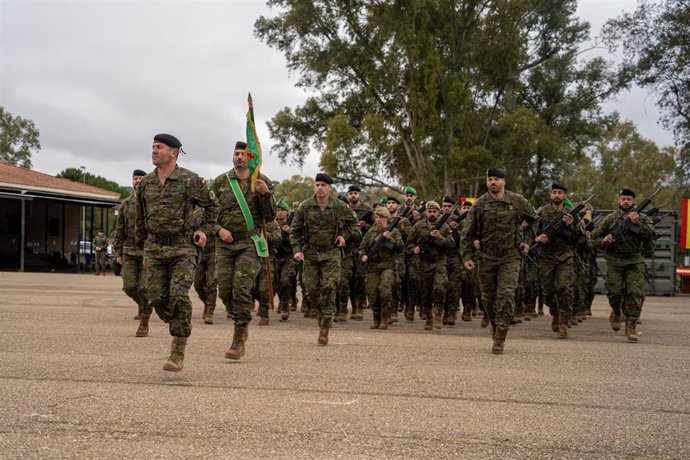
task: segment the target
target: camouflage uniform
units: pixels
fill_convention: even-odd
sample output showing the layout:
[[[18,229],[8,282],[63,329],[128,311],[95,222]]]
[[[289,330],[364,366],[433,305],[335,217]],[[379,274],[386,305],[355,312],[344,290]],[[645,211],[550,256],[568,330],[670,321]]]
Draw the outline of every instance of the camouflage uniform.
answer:
[[[460,293],[461,279],[463,272],[463,268],[459,250],[460,233],[458,229],[452,230],[449,226],[449,238],[452,243],[452,249],[446,255],[446,261],[448,281],[446,286],[446,290],[443,321],[443,325],[454,325],[457,320],[457,314],[460,302]]]
[[[358,247],[362,239],[362,233],[358,231],[352,233],[346,241],[346,246],[343,248],[340,275],[336,297],[336,303],[337,312],[336,322],[342,321],[346,320],[348,300],[351,300],[352,310],[351,319],[356,320],[362,320],[361,312],[359,309],[358,294],[360,287],[356,284],[360,282],[359,277],[361,274],[363,283],[365,266],[358,260],[359,256]]]
[[[433,316],[433,324],[436,328],[440,328],[442,324],[443,309],[445,304],[446,287],[448,281],[446,263],[446,253],[451,251],[454,243],[449,234],[449,224],[444,224],[439,230],[441,237],[437,239],[432,238],[432,243],[421,253],[417,255],[419,272],[420,307],[426,319],[426,330],[432,326],[432,314]],[[408,249],[411,253],[417,245],[419,239],[429,234],[435,227],[427,218],[423,218],[412,227],[406,244]]]
[[[152,312],[152,307],[147,301],[143,262],[143,252],[135,243],[136,203],[136,192],[124,199],[121,204],[116,223],[115,236],[113,244],[114,254],[122,259],[122,272],[123,292],[138,304],[138,317],[144,315],[148,318]]]
[[[108,244],[105,236],[96,236],[92,243],[95,253],[95,263],[96,275],[101,273],[106,274],[106,263],[107,248]]]
[[[311,307],[316,309],[323,317],[331,318],[335,310],[336,291],[340,277],[341,263],[341,250],[335,244],[336,236],[341,236],[347,241],[351,234],[360,230],[355,226],[356,218],[354,212],[340,200],[330,196],[327,205],[322,209],[317,202],[315,197],[311,197],[302,202],[297,210],[291,226],[290,240],[294,253],[302,252],[304,256],[303,269],[303,282]]]
[[[554,233],[546,244],[540,244],[538,248],[539,273],[546,305],[548,306],[553,317],[552,328],[562,336],[567,335],[567,331],[573,311],[574,301],[574,288],[576,269],[574,245],[582,233],[578,224],[574,222],[570,227],[562,226],[560,231]],[[541,234],[547,225],[556,225],[567,212],[565,208],[561,211],[556,211],[551,203],[542,207],[537,211],[538,219],[538,226],[537,235]]]
[[[203,208],[197,208],[194,213],[195,227],[202,229],[207,236],[207,240],[199,258],[195,273],[193,286],[200,299],[204,304],[204,312],[202,317],[206,323],[212,324],[213,320],[213,314],[215,310],[218,291],[216,276],[215,272],[216,268],[216,259],[215,254],[217,238],[212,229],[207,227],[204,220],[204,216]]]
[[[291,247],[288,233],[280,231],[280,241],[276,248],[276,280],[274,284],[277,286],[277,291],[279,299],[279,306],[278,310],[281,314],[281,320],[285,320],[289,317],[290,311],[290,303],[292,299],[292,290],[296,282],[296,264],[293,257],[292,247]],[[288,219],[284,222],[278,222],[280,227],[287,224]]]
[[[249,179],[238,182],[254,222],[254,228],[249,231],[242,212],[230,185],[228,177],[237,179],[233,169],[215,178],[211,188],[218,200],[219,208],[217,223],[213,230],[216,235],[222,227],[231,232],[233,239],[232,243],[227,243],[218,238],[216,245],[216,267],[219,295],[228,312],[232,314],[235,326],[242,327],[248,325],[252,318],[251,312],[254,305],[252,289],[263,263],[257,252],[252,236],[261,234],[261,223],[275,220],[276,205],[270,192],[263,196],[256,191],[251,192]],[[260,173],[259,178],[267,184],[271,184],[270,180]]]
[[[397,254],[402,252],[403,244],[402,237],[397,229],[391,230],[391,239],[387,240],[382,236],[384,243],[376,253],[371,254],[366,251],[376,238],[383,234],[386,229],[374,225],[365,235],[359,248],[359,253],[363,255],[367,254],[368,258],[366,265],[366,288],[368,301],[373,313],[375,328],[379,326],[382,320],[387,327],[389,317],[392,312],[392,293],[395,282],[395,258]]]
[[[463,261],[468,261],[472,259],[475,249],[473,244],[474,240],[480,240],[480,247],[476,252],[477,272],[485,311],[493,325],[508,328],[514,316],[515,291],[518,281],[522,258],[519,252],[520,243],[526,244],[520,224],[525,219],[533,222],[536,218],[532,205],[522,196],[506,190],[502,200],[494,199],[488,192],[478,198],[470,210],[466,225],[463,229],[461,243]]]
[[[187,338],[191,333],[191,323],[192,305],[188,294],[192,284],[194,268],[196,263],[196,249],[191,238],[194,231],[193,214],[194,206],[204,207],[207,225],[214,225],[217,208],[217,203],[205,185],[205,181],[192,171],[176,166],[174,171],[161,186],[157,173],[158,167],[141,180],[137,194],[136,230],[136,245],[144,248],[144,261],[147,291],[149,300],[160,318],[169,325],[170,334],[174,337]]]
[[[643,252],[644,246],[654,239],[655,233],[651,222],[647,216],[640,214],[638,223],[639,233],[628,232],[624,241],[618,241],[603,247],[604,253],[607,263],[606,281],[605,286],[608,292],[609,303],[615,315],[620,315],[621,309],[626,317],[638,319],[644,297],[644,274],[645,270]],[[592,236],[596,247],[602,247],[602,240],[610,231],[615,222],[625,219],[628,213],[618,210],[605,217],[595,230]]]
[[[269,325],[269,311],[271,304],[271,299],[269,293],[266,258],[261,258],[261,266],[254,287],[254,297],[259,303],[259,314],[261,319],[259,325]],[[274,220],[266,224],[266,237],[269,249],[269,264],[271,271],[271,292],[275,297],[276,289],[275,277],[276,269],[276,256],[281,240],[281,233],[279,228],[277,222]]]
[[[366,275],[368,270],[367,266],[361,261],[362,252],[358,249],[363,234],[364,236],[372,226],[371,224],[365,224],[356,235],[359,234],[359,240],[352,241],[353,245],[352,249],[353,257],[353,272],[349,282],[350,293],[349,297],[354,310],[355,305],[357,312],[357,318],[361,319],[363,312],[367,305]],[[351,206],[354,211],[358,222],[364,218],[366,214],[372,212],[373,208],[368,204],[360,201],[357,207]],[[349,239],[348,246],[351,243]]]

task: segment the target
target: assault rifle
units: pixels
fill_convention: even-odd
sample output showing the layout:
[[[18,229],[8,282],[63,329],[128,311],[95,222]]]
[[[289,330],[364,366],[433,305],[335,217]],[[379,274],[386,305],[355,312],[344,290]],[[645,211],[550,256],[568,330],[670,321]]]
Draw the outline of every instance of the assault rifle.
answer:
[[[372,243],[366,248],[366,255],[370,257],[376,254],[382,247],[386,247],[388,243],[387,239],[381,234],[372,241]],[[402,219],[407,217],[407,215],[411,212],[411,208],[406,207],[401,214],[392,219],[384,230],[389,232],[396,228]]]
[[[284,243],[290,244],[289,239],[289,234],[281,229],[281,238],[282,239]],[[287,218],[286,224],[285,225],[291,226],[291,224],[295,216],[296,212],[294,212],[296,211],[290,212]]]
[[[651,218],[653,216],[659,212],[662,208],[668,205],[668,204],[672,201],[670,200],[660,205],[653,208],[648,211],[644,211],[644,214]]]
[[[625,241],[628,233],[631,232],[638,235],[640,231],[640,226],[633,224],[631,220],[627,218],[618,220],[610,227],[609,234],[613,236],[614,240],[612,244],[615,244],[619,242]],[[657,189],[652,195],[648,197],[633,210],[638,213],[643,213],[645,208],[649,205],[654,197],[658,194],[661,189]]]
[[[569,236],[572,232],[567,229],[565,224],[561,218],[555,223],[550,223],[544,227],[542,231],[538,234],[545,234],[550,241],[556,234],[560,233]],[[594,194],[586,200],[580,203],[567,213],[573,218],[574,223],[577,219],[581,210],[596,196]],[[529,249],[529,253],[535,254],[541,244],[540,242],[534,242]]]
[[[460,224],[468,216],[469,212],[465,212],[459,215],[455,215],[452,220],[456,223]]]
[[[431,230],[439,230],[445,223],[453,214],[457,208],[459,202],[455,202],[457,203],[447,212],[442,214],[438,219],[438,221],[433,224]],[[418,238],[416,242],[416,246],[420,247],[420,254],[427,252],[430,245],[434,239],[430,235],[430,233],[422,236]]]
[[[374,218],[374,214],[373,210],[371,210],[367,212],[359,219],[357,220],[363,221],[367,224],[369,225],[373,225],[375,223]]]

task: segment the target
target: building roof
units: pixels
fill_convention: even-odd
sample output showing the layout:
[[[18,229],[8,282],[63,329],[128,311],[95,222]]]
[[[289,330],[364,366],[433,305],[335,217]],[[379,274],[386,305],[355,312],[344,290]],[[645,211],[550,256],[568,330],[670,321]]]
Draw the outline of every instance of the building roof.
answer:
[[[63,199],[69,201],[89,202],[107,204],[107,203],[120,204],[120,194],[101,188],[72,181],[67,179],[59,178],[0,161],[0,192],[5,192],[3,195],[20,193],[22,197],[41,197],[57,199]]]

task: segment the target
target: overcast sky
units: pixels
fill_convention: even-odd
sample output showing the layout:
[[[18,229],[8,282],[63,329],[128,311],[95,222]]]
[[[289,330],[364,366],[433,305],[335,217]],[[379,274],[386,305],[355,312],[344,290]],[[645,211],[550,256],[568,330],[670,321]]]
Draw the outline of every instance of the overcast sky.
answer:
[[[259,136],[264,152],[262,172],[274,180],[283,180],[294,174],[313,175],[318,171],[318,155],[312,155],[303,169],[278,163],[265,123],[282,107],[296,107],[307,98],[302,90],[294,87],[298,75],[288,75],[283,56],[253,36],[253,25],[258,16],[271,14],[262,0],[191,1],[164,1],[118,0],[112,1],[0,0],[0,105],[14,115],[33,120],[40,131],[41,150],[32,157],[35,170],[53,175],[67,168],[85,166],[89,172],[129,186],[133,169],[151,170],[150,149],[153,134],[165,132],[178,136],[188,154],[178,163],[206,177],[213,177],[230,168],[233,142],[244,137],[247,92],[252,93]],[[618,110],[624,118],[634,121],[642,135],[664,146],[673,144],[672,136],[658,125],[654,99],[644,90],[635,90],[604,106],[607,111]],[[606,19],[635,8],[636,0],[580,0],[578,14],[591,24],[594,36]]]

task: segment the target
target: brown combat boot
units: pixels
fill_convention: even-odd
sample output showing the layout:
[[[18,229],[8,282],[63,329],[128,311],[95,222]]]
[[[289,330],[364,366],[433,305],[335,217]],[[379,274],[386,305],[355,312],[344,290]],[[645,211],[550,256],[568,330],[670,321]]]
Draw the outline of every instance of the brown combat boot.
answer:
[[[181,371],[183,367],[184,354],[187,341],[187,338],[181,337],[173,337],[171,347],[171,354],[165,362],[163,368],[163,370],[175,372]]]
[[[260,317],[259,326],[264,326],[269,325],[269,315],[268,308],[267,306],[263,306],[259,308],[259,313]]]
[[[626,320],[626,331],[627,341],[635,344],[638,340],[636,333],[637,318],[633,317],[628,317]]]
[[[331,326],[332,320],[332,316],[322,316],[319,322],[320,328],[320,332],[317,341],[318,345],[325,346],[328,344],[328,336],[329,330]]]
[[[424,315],[425,323],[424,330],[432,330],[433,328],[433,315],[431,311],[429,311]]]
[[[138,328],[135,334],[136,337],[147,337],[148,335],[149,325],[149,321],[150,315],[142,315]]]
[[[480,326],[483,328],[487,328],[490,323],[490,321],[487,313],[485,311],[480,324]]]
[[[443,321],[443,307],[438,305],[434,305],[431,313],[432,319],[433,328],[438,330],[442,329]]]
[[[388,324],[394,324],[398,322],[399,322],[397,309],[391,309],[389,313],[387,320]]]
[[[614,310],[613,309],[609,317],[610,324],[613,331],[619,331],[621,328],[621,317],[622,313]]]
[[[496,340],[495,339],[496,335],[497,326],[495,322],[496,321],[490,321],[491,328],[492,334],[492,339]]]
[[[568,323],[570,320],[570,313],[559,312],[558,318],[559,318],[557,329],[558,338],[563,339],[568,339]]]
[[[204,320],[205,324],[213,324],[214,322],[213,318],[215,307],[215,305],[210,305],[205,307],[205,315]]]
[[[492,354],[503,354],[506,337],[507,337],[508,327],[504,326],[497,326],[493,346],[491,350]]]
[[[284,301],[280,303],[280,313],[281,311],[280,321],[285,321],[289,319],[290,312],[290,308],[289,303],[290,302]]]
[[[248,337],[248,325],[245,324],[241,326],[237,325],[234,326],[234,331],[232,344],[225,354],[225,359],[238,360],[245,354],[245,343]]]
[[[380,311],[373,311],[373,322],[370,326],[370,329],[379,329],[381,324],[382,315]]]
[[[551,328],[553,332],[558,332],[559,330],[560,319],[559,318],[559,311],[553,308],[551,312],[552,316]]]
[[[391,324],[391,312],[389,311],[383,312],[382,310],[381,315],[381,321],[379,327],[380,330],[384,330],[388,329],[389,324]],[[396,314],[397,316],[397,311]]]
[[[359,321],[363,320],[363,311],[362,311],[360,306],[355,302],[356,303],[352,303],[352,312],[349,319]]]

